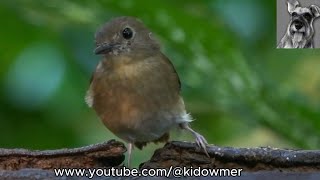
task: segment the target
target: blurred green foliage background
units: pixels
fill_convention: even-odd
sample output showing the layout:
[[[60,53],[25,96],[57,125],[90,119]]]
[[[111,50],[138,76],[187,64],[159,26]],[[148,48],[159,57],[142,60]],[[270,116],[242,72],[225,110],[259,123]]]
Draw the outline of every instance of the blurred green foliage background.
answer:
[[[104,141],[115,138],[102,124],[92,109],[88,108],[83,100],[89,85],[89,79],[100,57],[93,54],[95,31],[110,18],[118,16],[137,16],[156,34],[162,45],[163,52],[171,59],[179,74],[182,82],[182,92],[188,110],[196,120],[192,124],[195,130],[204,135],[211,144],[242,147],[261,146],[269,146],[314,149],[320,148],[320,63],[318,50],[276,50],[276,11],[275,2],[268,0],[210,0],[206,1],[182,0],[134,0],[106,0],[102,1],[80,0],[47,1],[37,0],[22,0],[18,1],[2,0],[0,4],[1,29],[0,36],[0,147],[7,148],[52,149],[81,146]],[[154,150],[163,145],[150,145],[143,151],[135,150],[133,156],[136,165],[150,158]],[[185,132],[174,133],[173,139],[193,141],[192,136]]]

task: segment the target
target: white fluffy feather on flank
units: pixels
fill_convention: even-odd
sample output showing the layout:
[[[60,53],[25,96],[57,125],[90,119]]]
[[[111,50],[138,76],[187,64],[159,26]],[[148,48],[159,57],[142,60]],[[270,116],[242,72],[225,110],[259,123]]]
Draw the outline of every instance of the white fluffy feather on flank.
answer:
[[[181,117],[181,120],[179,121],[184,122],[191,122],[195,120],[193,119],[192,119],[191,115],[188,113],[184,112]]]
[[[93,96],[94,96],[92,91],[91,88],[87,91],[85,98],[85,101],[87,105],[91,108],[93,105],[93,99],[94,101]]]

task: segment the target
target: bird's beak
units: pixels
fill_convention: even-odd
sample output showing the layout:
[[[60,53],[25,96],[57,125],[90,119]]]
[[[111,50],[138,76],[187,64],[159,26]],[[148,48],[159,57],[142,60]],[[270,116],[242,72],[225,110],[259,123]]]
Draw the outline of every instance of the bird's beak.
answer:
[[[111,51],[115,45],[113,44],[103,43],[105,44],[101,44],[99,45],[95,48],[94,52],[96,55],[101,54],[105,54]]]

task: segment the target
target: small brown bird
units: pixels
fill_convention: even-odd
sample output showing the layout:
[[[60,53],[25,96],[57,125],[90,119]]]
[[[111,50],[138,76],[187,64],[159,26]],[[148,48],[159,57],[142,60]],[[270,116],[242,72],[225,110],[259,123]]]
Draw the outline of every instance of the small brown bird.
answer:
[[[167,142],[169,138],[169,131],[174,127],[179,127],[189,131],[195,136],[197,145],[204,150],[207,156],[206,146],[207,142],[204,137],[190,128],[191,117],[186,113],[184,102],[180,94],[180,90],[181,86],[179,78],[171,62],[160,50],[159,44],[154,38],[151,33],[140,20],[132,17],[118,17],[105,24],[95,35],[96,47],[93,53],[103,55],[103,59],[99,63],[92,77],[90,86],[86,96],[86,101],[89,107],[93,107],[96,112],[103,122],[106,127],[117,136],[128,143],[128,165],[130,168],[131,154],[134,145],[141,150],[148,142]]]

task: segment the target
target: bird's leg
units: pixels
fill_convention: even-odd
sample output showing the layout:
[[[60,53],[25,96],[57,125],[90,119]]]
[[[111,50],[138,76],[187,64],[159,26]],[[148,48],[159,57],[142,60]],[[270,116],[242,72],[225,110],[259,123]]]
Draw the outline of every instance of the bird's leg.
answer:
[[[180,126],[181,128],[191,132],[193,134],[196,139],[195,140],[197,145],[204,150],[205,154],[209,157],[210,157],[206,149],[206,145],[208,144],[205,138],[200,134],[195,131],[190,127],[188,123],[181,123]]]
[[[129,143],[128,144],[128,159],[127,164],[128,168],[131,168],[131,157],[133,148],[133,144],[131,142]]]

